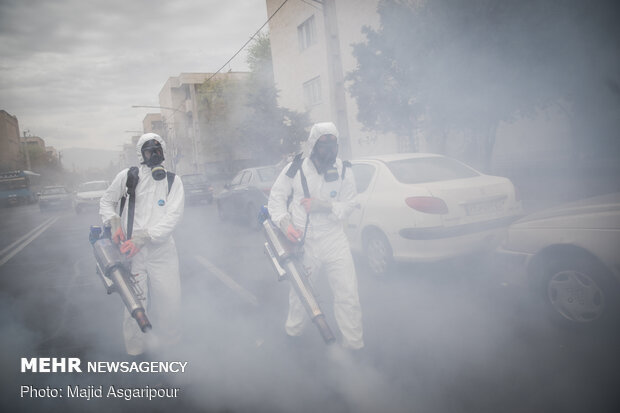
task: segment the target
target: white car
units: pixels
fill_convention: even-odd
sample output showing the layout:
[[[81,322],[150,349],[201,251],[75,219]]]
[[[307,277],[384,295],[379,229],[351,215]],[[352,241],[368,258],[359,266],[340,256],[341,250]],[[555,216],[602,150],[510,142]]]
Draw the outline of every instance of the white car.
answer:
[[[109,185],[109,181],[91,181],[80,184],[74,198],[74,206],[75,210],[78,214],[87,209],[98,210],[100,199]]]
[[[607,325],[616,326],[620,313],[620,193],[612,193],[565,204],[528,215],[510,226],[507,237],[498,250],[499,254],[513,256],[527,269],[527,283],[531,287],[534,299],[533,304],[541,307],[553,321],[568,327],[591,327]]]
[[[431,262],[484,250],[492,250],[499,244],[509,224],[522,214],[521,202],[516,199],[515,187],[508,178],[485,175],[458,161],[438,154],[416,153],[401,153],[377,156],[352,161],[352,169],[355,176],[360,207],[351,214],[346,229],[353,252],[362,253],[372,273],[382,275],[388,272],[394,261]]]

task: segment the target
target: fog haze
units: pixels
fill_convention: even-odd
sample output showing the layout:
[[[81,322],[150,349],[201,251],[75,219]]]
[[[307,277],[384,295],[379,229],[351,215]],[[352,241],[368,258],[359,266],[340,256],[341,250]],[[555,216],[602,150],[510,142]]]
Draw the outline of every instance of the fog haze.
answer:
[[[117,150],[131,137],[125,130],[141,130],[143,117],[150,110],[131,108],[132,105],[158,105],[158,94],[168,78],[184,72],[214,72],[228,60],[267,19],[264,1],[250,0],[229,2],[213,1],[168,2],[164,1],[104,1],[84,2],[68,0],[54,2],[34,1],[4,1],[0,3],[0,101],[3,109],[18,118],[21,132],[28,130],[30,134],[44,138],[47,144],[60,149],[75,147]],[[234,70],[248,70],[242,53],[229,66]]]

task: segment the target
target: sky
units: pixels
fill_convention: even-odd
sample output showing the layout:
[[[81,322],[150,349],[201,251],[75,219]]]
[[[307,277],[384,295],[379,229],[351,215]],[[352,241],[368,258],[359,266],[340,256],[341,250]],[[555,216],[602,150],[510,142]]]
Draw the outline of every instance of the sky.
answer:
[[[224,65],[267,20],[266,0],[184,0],[180,1],[142,0],[98,0],[85,2],[81,0],[0,0],[0,108],[19,119],[20,132],[42,137],[48,144],[60,150],[75,147],[112,150],[119,150],[124,143],[130,142],[132,131],[142,130],[142,120],[146,114],[158,109],[132,108],[133,104],[158,106],[158,94],[169,77],[192,72],[214,72]],[[224,70],[247,71],[246,53],[242,51]]]

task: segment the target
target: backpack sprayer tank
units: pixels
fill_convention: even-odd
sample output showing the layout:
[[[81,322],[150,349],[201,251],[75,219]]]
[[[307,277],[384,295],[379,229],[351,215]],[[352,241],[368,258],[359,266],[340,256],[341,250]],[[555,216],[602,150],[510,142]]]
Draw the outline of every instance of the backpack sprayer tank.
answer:
[[[321,335],[326,344],[331,344],[335,342],[335,338],[316,299],[309,282],[308,275],[301,261],[302,252],[286,239],[275,226],[269,217],[266,209],[264,206],[258,219],[262,222],[263,231],[267,241],[264,245],[265,252],[273,266],[278,276],[278,280],[288,279],[307,312],[310,318],[318,328]]]
[[[100,277],[108,294],[117,292],[131,315],[137,322],[142,332],[146,332],[152,328],[152,326],[141,303],[141,299],[143,299],[143,292],[132,278],[129,268],[127,260],[120,252],[117,246],[111,241],[108,226],[103,233],[101,227],[95,226],[91,226],[89,239],[92,246],[97,265],[97,273]]]

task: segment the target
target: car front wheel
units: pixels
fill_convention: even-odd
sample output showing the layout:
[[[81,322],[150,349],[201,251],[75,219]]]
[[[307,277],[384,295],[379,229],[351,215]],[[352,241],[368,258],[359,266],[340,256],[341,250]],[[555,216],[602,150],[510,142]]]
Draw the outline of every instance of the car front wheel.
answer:
[[[368,267],[373,275],[378,276],[384,276],[388,274],[392,268],[394,261],[392,248],[386,236],[380,230],[371,230],[364,238],[364,250]]]
[[[614,315],[614,307],[617,307],[618,289],[610,278],[609,273],[601,263],[591,257],[577,254],[562,254],[545,260],[540,270],[539,279],[536,283],[537,294],[542,300],[553,321],[564,326],[575,327],[592,327],[606,323]]]

